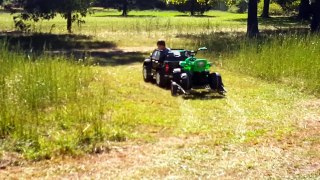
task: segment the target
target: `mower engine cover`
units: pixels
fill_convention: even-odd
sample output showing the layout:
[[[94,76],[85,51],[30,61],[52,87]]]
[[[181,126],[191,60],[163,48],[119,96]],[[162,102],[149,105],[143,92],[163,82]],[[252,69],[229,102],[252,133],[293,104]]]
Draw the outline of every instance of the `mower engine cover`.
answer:
[[[206,59],[197,59],[193,57],[189,57],[191,58],[187,58],[185,61],[181,61],[180,64],[180,65],[185,71],[194,72],[200,72],[209,71],[211,66],[211,62],[210,64]]]

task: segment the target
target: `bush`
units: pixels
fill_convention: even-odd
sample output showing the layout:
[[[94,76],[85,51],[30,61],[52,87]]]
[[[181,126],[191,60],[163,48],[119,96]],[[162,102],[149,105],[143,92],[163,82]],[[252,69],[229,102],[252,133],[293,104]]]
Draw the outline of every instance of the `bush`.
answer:
[[[237,5],[233,5],[229,7],[228,12],[233,13],[239,13],[239,7],[235,6]]]
[[[206,3],[202,4],[197,2],[193,4],[193,2],[191,1],[187,1],[184,3],[178,4],[174,4],[175,9],[179,11],[180,12],[187,13],[191,13],[191,9],[195,10],[193,15],[203,15],[204,13],[205,12],[210,10],[211,6],[210,4]]]
[[[245,13],[247,10],[248,5],[246,0],[240,0],[238,1],[233,4],[229,6],[228,12],[235,13]]]
[[[278,4],[274,2],[271,2],[269,8],[269,15],[283,15],[284,13],[284,12],[281,6]],[[258,14],[262,14],[263,10],[264,4],[263,0],[261,0],[258,5]]]

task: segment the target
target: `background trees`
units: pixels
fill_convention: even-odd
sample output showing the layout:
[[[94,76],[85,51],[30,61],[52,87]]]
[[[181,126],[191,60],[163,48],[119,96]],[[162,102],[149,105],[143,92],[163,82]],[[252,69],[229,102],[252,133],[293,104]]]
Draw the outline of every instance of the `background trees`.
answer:
[[[68,32],[72,32],[72,23],[77,21],[79,25],[84,22],[82,18],[86,16],[91,6],[96,5],[109,8],[115,8],[121,11],[121,16],[127,16],[129,11],[132,9],[151,9],[174,8],[179,11],[191,14],[191,16],[200,15],[209,10],[217,3],[225,3],[231,10],[233,12],[243,13],[248,12],[248,25],[247,29],[250,36],[258,33],[258,19],[255,17],[257,13],[261,13],[261,17],[267,18],[271,15],[287,15],[300,13],[297,15],[301,19],[310,21],[310,26],[313,32],[319,30],[320,9],[319,0],[312,0],[311,5],[309,0],[261,0],[258,6],[256,5],[259,1],[257,0],[231,0],[146,0],[67,0],[53,0],[49,2],[46,0],[0,0],[0,4],[5,3],[7,8],[8,9],[14,12],[17,8],[10,8],[20,6],[23,10],[19,16],[15,16],[16,27],[23,30],[27,29],[28,25],[24,24],[24,20],[30,20],[37,21],[41,19],[52,19],[59,13],[67,22],[67,28]]]
[[[166,0],[167,4],[172,4],[178,11],[183,12],[189,12],[191,16],[198,15],[196,14],[201,15],[205,12],[209,10],[214,2],[213,0]]]
[[[122,12],[121,16],[127,16],[129,11],[132,9],[147,9],[162,8],[160,7],[164,5],[164,2],[160,0],[118,0],[96,0],[95,3],[100,6],[104,7],[117,9]]]
[[[10,3],[15,3],[22,7],[23,11],[19,15],[15,17],[16,26],[21,29],[28,27],[22,23],[23,20],[30,20],[37,21],[41,19],[50,19],[54,18],[57,14],[61,14],[67,21],[67,29],[70,34],[72,31],[72,23],[76,21],[80,23],[84,21],[80,18],[83,17],[88,13],[88,8],[90,7],[92,0],[54,0],[49,3],[47,0],[15,0]]]
[[[122,16],[127,16],[129,10],[135,5],[136,1],[132,0],[98,0],[98,1],[103,7],[114,8],[120,10],[118,11],[122,11]]]

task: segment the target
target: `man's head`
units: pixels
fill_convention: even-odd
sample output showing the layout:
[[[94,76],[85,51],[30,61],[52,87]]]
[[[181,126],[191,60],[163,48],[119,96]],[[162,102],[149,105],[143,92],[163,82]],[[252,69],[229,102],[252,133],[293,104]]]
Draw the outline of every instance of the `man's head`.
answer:
[[[164,40],[158,40],[157,42],[157,46],[159,50],[164,50],[166,48],[166,44]]]

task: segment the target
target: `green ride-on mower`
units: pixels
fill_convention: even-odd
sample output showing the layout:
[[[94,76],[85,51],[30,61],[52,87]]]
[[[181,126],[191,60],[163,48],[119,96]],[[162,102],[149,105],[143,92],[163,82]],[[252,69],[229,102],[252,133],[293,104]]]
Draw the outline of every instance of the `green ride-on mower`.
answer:
[[[179,63],[180,67],[173,70],[173,77],[171,83],[171,94],[174,96],[181,94],[189,95],[193,92],[200,92],[198,91],[209,93],[218,93],[221,95],[225,95],[226,91],[223,84],[222,79],[219,73],[210,73],[211,64],[208,60],[204,59],[199,59],[195,57],[198,51],[208,50],[203,46],[196,51],[189,51],[189,57]]]

